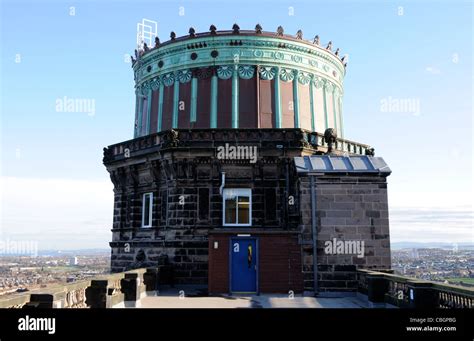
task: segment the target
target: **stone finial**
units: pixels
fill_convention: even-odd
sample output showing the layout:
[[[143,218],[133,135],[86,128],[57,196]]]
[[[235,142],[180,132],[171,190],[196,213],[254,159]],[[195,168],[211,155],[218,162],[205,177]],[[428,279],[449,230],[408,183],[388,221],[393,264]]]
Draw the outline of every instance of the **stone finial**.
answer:
[[[375,149],[371,147],[367,148],[365,151],[365,155],[370,156],[375,156]]]
[[[334,128],[329,128],[325,130],[324,135],[324,140],[327,145],[328,145],[327,154],[331,153],[333,150],[333,145],[336,141],[337,137],[337,134]]]
[[[170,34],[170,36],[171,40],[175,40],[176,38],[176,34],[173,30]]]
[[[211,34],[212,35],[216,35],[216,33],[217,29],[215,25],[211,25],[209,29],[209,30]]]
[[[145,41],[143,44],[143,49],[145,52],[150,50],[149,49],[149,48],[147,44],[146,43]]]
[[[339,54],[340,49],[338,47],[335,52],[335,55],[338,56]]]
[[[314,37],[313,44],[318,45],[320,45],[320,40],[319,35],[317,35]]]
[[[130,56],[131,60],[131,63],[134,64],[136,60],[134,60],[136,59],[132,57],[134,56]]]
[[[151,292],[149,291],[156,292],[157,292],[157,288],[159,287],[159,269],[157,268],[147,268],[146,272],[143,275],[143,284],[145,285],[146,291]]]
[[[137,49],[134,50],[135,59],[138,59],[139,58],[139,54]]]
[[[195,37],[195,29],[192,27],[190,27],[189,30],[189,34],[191,37]]]
[[[232,27],[233,33],[234,34],[238,34],[240,33],[240,29],[239,25],[235,23]]]
[[[153,47],[158,48],[160,44],[160,40],[159,37],[155,37],[155,46]]]
[[[328,45],[327,45],[326,49],[331,51],[332,49],[332,41],[329,41]]]
[[[168,147],[174,147],[178,146],[179,141],[178,137],[179,135],[177,131],[172,129],[168,131],[167,132],[164,136],[164,141],[163,146]]]
[[[301,29],[299,29],[296,34],[296,39],[301,40],[303,39],[303,33]]]
[[[279,36],[283,36],[284,32],[284,30],[282,26],[278,26],[277,31],[277,35]]]
[[[256,34],[261,34],[263,29],[261,25],[259,24],[258,23],[255,27],[255,30]]]
[[[346,54],[341,58],[341,62],[343,62],[344,67],[346,67],[348,62],[348,55]]]

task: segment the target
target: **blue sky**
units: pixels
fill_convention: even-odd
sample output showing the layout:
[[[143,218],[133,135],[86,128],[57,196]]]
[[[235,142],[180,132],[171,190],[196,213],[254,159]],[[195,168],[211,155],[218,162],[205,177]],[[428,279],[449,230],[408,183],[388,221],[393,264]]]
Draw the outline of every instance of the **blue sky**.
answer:
[[[137,23],[145,18],[157,21],[160,40],[168,40],[170,30],[184,36],[192,25],[198,32],[207,30],[212,23],[219,29],[230,29],[235,21],[244,29],[253,29],[257,22],[266,30],[273,31],[281,24],[287,34],[302,29],[307,40],[319,34],[324,44],[329,40],[345,54],[350,54],[345,80],[344,115],[346,138],[375,146],[376,155],[384,157],[394,172],[388,179],[392,241],[424,241],[473,242],[472,183],[472,108],[472,14],[472,3],[465,1],[412,1],[406,2],[346,1],[93,1],[1,1],[1,149],[2,209],[0,238],[37,240],[41,248],[108,247],[112,214],[112,187],[102,161],[102,147],[133,138],[134,92],[132,71],[126,57],[135,48]],[[56,100],[65,97],[95,100],[95,114],[56,112]],[[383,109],[382,102],[390,100],[412,100],[419,105],[419,113]],[[70,15],[72,5],[76,15]]]

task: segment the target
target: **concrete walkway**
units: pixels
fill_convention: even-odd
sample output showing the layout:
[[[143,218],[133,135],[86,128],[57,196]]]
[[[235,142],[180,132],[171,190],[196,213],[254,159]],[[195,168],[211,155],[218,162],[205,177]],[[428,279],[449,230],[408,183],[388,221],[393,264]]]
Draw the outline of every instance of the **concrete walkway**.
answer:
[[[185,292],[180,292],[177,290],[167,290],[169,291],[160,292],[159,296],[149,296],[141,299],[139,307],[144,308],[363,308],[368,307],[366,303],[356,297],[321,298],[308,296],[296,295],[290,299],[288,295],[274,294],[266,294],[250,296],[231,296],[227,295],[215,296],[200,296],[194,293],[187,296]]]

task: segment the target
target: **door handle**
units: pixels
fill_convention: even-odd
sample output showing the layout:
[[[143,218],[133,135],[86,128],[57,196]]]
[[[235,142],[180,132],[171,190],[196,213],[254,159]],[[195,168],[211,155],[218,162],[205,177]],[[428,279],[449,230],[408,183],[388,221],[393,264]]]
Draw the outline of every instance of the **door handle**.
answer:
[[[248,255],[247,259],[248,263],[248,268],[251,268],[253,256],[252,253],[252,247],[253,246],[249,245],[247,251],[248,251]]]

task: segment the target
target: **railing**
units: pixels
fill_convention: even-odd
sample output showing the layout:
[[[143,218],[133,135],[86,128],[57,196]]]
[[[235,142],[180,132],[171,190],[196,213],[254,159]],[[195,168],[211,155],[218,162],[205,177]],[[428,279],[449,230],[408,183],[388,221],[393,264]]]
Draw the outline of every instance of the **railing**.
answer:
[[[153,268],[149,269],[138,269],[125,272],[112,274],[101,276],[95,279],[60,285],[55,285],[48,287],[18,294],[7,295],[0,298],[0,308],[108,308],[132,306],[137,306],[137,302],[145,295],[155,295],[159,285],[159,278],[160,268]]]
[[[474,289],[470,288],[462,288],[454,285],[433,283],[433,287],[436,292],[436,297],[438,304],[439,308],[474,308]]]
[[[257,144],[260,147],[295,148],[310,148],[322,153],[326,152],[328,147],[322,134],[301,129],[177,129],[175,130],[169,130],[144,136],[109,146],[108,148],[104,148],[104,162],[108,162],[117,160],[131,156],[135,156],[149,152],[148,151],[161,150],[172,147],[191,147],[215,148],[225,143]],[[334,147],[335,151],[341,153],[365,155],[371,151],[370,146],[348,140],[337,138]]]
[[[474,308],[474,289],[470,288],[464,288],[452,285],[420,280],[396,275],[389,273],[380,272],[368,270],[358,270],[357,273],[359,283],[358,288],[358,292],[367,296],[369,302],[375,305],[381,305],[388,304],[402,308]]]
[[[133,307],[137,306],[141,298],[147,295],[156,295],[161,284],[167,284],[166,274],[167,266],[155,268],[137,269],[120,273],[106,275],[90,280],[48,287],[18,294],[7,295],[0,298],[0,308],[98,308]],[[404,308],[474,308],[474,289],[426,281],[395,275],[390,273],[362,269],[357,271],[358,287],[358,293],[366,296],[371,306],[381,307],[389,305]],[[160,282],[161,272],[165,274]]]

